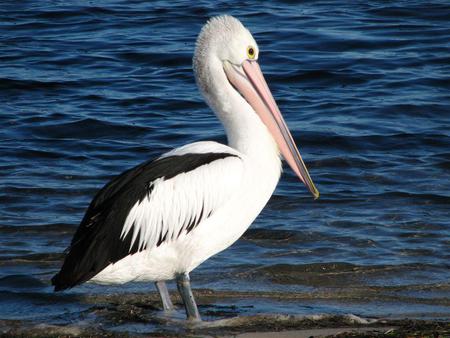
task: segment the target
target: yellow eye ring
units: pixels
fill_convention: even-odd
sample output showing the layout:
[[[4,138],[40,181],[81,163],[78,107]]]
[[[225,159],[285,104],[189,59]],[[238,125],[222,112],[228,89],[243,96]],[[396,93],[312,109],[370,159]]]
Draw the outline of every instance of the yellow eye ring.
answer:
[[[248,46],[247,49],[247,57],[248,55],[249,59],[254,59],[255,57],[255,53],[256,55],[254,47],[250,46]]]

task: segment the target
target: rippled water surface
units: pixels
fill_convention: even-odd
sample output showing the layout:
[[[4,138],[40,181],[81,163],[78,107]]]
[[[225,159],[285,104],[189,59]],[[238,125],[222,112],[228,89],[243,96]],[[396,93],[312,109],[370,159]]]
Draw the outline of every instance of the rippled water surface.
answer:
[[[109,295],[143,294],[154,291],[152,284],[132,283],[122,287],[103,287],[87,284],[63,293],[54,294],[48,280],[59,269],[64,251],[95,192],[114,175],[172,148],[198,140],[226,141],[223,129],[201,97],[195,85],[191,64],[196,35],[209,16],[231,13],[240,19],[253,33],[261,48],[260,64],[322,196],[315,202],[287,167],[273,198],[243,238],[225,251],[208,260],[191,274],[195,289],[213,289],[219,297],[200,299],[200,311],[208,318],[264,313],[303,314],[353,314],[375,317],[450,318],[450,223],[450,5],[448,1],[345,2],[322,1],[224,2],[71,1],[37,1],[1,1],[0,10],[0,319],[18,319],[61,324],[102,317],[95,305],[111,306]],[[91,300],[97,294],[105,295],[105,299]]]

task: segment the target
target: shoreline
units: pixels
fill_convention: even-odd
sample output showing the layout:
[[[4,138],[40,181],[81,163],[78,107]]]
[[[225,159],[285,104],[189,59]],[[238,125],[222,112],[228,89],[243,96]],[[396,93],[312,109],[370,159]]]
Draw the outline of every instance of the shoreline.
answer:
[[[194,291],[199,303],[204,321],[199,323],[186,322],[181,300],[175,291],[171,293],[171,298],[177,309],[171,313],[165,313],[161,310],[159,297],[157,292],[117,294],[73,294],[59,295],[51,300],[82,304],[82,308],[74,309],[66,308],[60,313],[36,316],[28,319],[20,318],[0,319],[0,338],[33,337],[174,337],[216,337],[261,338],[277,337],[286,338],[301,337],[450,337],[450,315],[445,312],[435,313],[428,317],[423,314],[412,315],[406,312],[394,314],[367,316],[348,314],[289,314],[277,312],[271,313],[247,313],[247,306],[223,305],[231,300],[246,299],[253,303],[261,299],[286,303],[310,302],[316,294],[297,293],[226,291],[215,291],[208,289],[198,289]],[[339,300],[344,302],[355,301],[353,297],[341,294]],[[446,308],[449,304],[445,299],[440,299],[438,303]],[[367,312],[370,313],[371,305],[366,303]]]
[[[105,323],[99,321],[91,322],[81,320],[77,324],[65,325],[47,324],[15,320],[0,320],[0,338],[30,337],[130,337],[210,337],[263,338],[282,337],[280,338],[340,337],[450,337],[450,320],[442,320],[400,319],[393,320],[385,319],[366,319],[351,315],[341,316],[327,315],[299,316],[275,314],[260,314],[262,315],[244,316],[194,323],[188,323],[182,320],[152,317],[146,323],[143,318],[126,321],[119,321],[114,325],[108,327]],[[128,326],[141,329],[131,332],[124,328]],[[153,326],[158,321],[158,327]]]

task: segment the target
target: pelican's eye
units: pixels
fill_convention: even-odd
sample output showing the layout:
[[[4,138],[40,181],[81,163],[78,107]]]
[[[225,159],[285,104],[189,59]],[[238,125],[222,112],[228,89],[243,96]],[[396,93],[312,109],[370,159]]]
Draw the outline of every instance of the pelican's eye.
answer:
[[[249,59],[254,59],[255,57],[255,50],[252,46],[248,46],[250,47],[247,47],[247,55]]]

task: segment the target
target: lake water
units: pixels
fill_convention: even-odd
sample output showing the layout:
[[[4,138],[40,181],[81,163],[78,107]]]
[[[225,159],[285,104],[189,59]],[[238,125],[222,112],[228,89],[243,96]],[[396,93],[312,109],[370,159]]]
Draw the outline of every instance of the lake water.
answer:
[[[208,260],[191,274],[194,290],[212,289],[218,297],[200,300],[200,311],[205,319],[273,313],[290,314],[354,314],[365,317],[450,319],[450,3],[446,1],[346,2],[336,1],[285,1],[179,2],[117,1],[38,1],[1,1],[0,12],[0,319],[63,324],[101,321],[113,328],[121,326],[97,308],[111,306],[111,297],[127,297],[155,292],[152,284],[139,283],[110,287],[86,284],[64,293],[53,293],[49,280],[59,269],[66,248],[92,197],[107,181],[124,170],[180,145],[200,140],[226,141],[223,129],[198,92],[190,65],[196,36],[210,15],[233,14],[251,30],[261,49],[260,64],[322,196],[316,202],[287,166],[273,198],[242,239],[230,248]],[[128,325],[126,330],[143,330]]]

